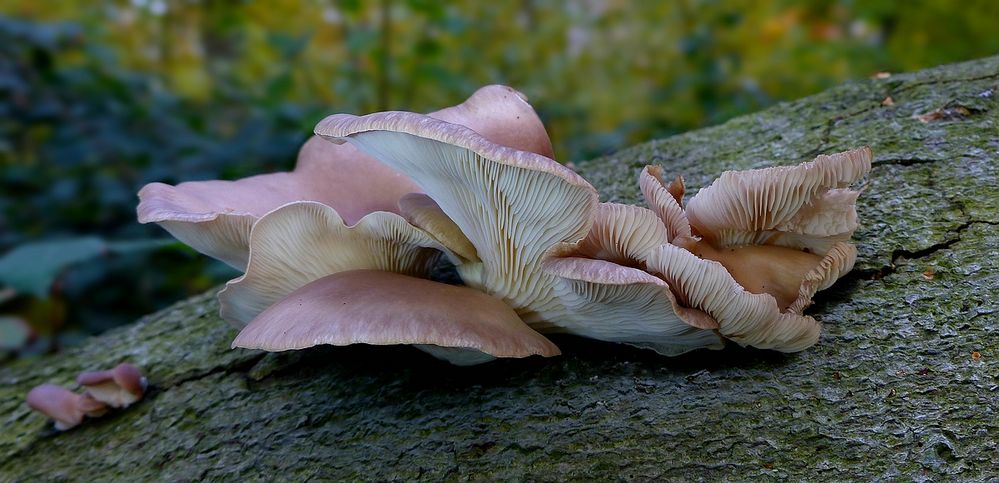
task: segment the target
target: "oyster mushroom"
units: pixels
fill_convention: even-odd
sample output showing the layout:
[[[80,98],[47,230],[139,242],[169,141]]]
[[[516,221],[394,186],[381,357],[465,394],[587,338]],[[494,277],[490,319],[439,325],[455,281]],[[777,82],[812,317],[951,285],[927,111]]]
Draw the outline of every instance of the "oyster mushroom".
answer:
[[[493,146],[467,130],[411,113],[380,113],[362,117],[335,114],[318,124],[316,133],[335,142],[349,142],[388,165],[410,176],[447,214],[475,246],[483,263],[457,266],[465,282],[508,301],[532,327],[542,332],[566,332],[647,346],[662,343],[661,334],[696,334],[698,342],[661,347],[663,353],[676,353],[699,347],[719,347],[719,337],[701,331],[717,329],[720,334],[744,344],[787,351],[798,351],[816,342],[821,327],[810,317],[800,315],[801,302],[751,292],[732,278],[743,272],[699,258],[669,243],[686,246],[702,242],[696,235],[715,234],[710,223],[689,222],[686,217],[713,209],[726,210],[724,195],[714,208],[705,208],[712,191],[696,196],[685,212],[682,208],[683,183],[681,179],[665,185],[657,168],[646,170],[640,182],[662,222],[638,224],[629,218],[656,219],[650,213],[593,203],[592,188],[556,167],[546,158],[521,155]],[[735,187],[732,197],[760,210],[747,230],[785,230],[816,247],[827,242],[830,256],[849,253],[849,249],[834,243],[852,234],[849,219],[839,229],[815,230],[823,216],[850,216],[845,204],[853,201],[849,194],[827,193],[831,189],[841,190],[869,170],[869,151],[822,158],[800,167],[723,174],[718,183],[739,183],[732,179],[762,180],[768,190],[763,197]],[[818,259],[806,271],[793,273],[795,296],[828,284],[853,264],[849,259]],[[642,313],[654,299],[671,310],[660,310],[654,318]],[[754,224],[769,211],[782,215],[769,220],[774,226]],[[713,240],[746,239],[746,234],[725,232]],[[628,268],[643,269],[661,279],[662,285]],[[543,246],[559,246],[544,264]],[[740,262],[766,259],[749,252]],[[621,325],[620,320],[637,321],[638,328]],[[664,319],[669,319],[675,331],[663,330]],[[660,300],[647,295],[658,287]],[[817,197],[817,208],[808,202]]]
[[[347,200],[299,198],[283,201],[250,218],[253,228],[233,230],[191,224],[192,229],[231,235],[238,242],[214,245],[222,259],[236,259],[246,273],[220,293],[223,317],[241,329],[233,346],[279,351],[325,344],[409,344],[457,364],[472,364],[498,357],[552,356],[559,352],[541,333],[562,332],[635,345],[672,355],[703,347],[720,348],[726,339],[763,348],[795,352],[816,342],[820,327],[815,320],[800,313],[816,290],[824,288],[853,265],[849,237],[856,225],[855,194],[845,187],[864,174],[864,153],[821,158],[806,166],[723,174],[716,184],[728,189],[704,189],[683,209],[683,178],[664,183],[661,168],[647,168],[639,183],[652,209],[598,202],[596,190],[575,173],[551,159],[551,145],[536,115],[520,94],[506,87],[484,88],[464,104],[428,116],[403,112],[330,116],[317,125],[315,134],[328,140],[337,155],[323,155],[318,164],[376,166],[404,181],[384,199],[355,180],[338,179],[322,188],[334,192],[346,183]],[[441,256],[455,264],[465,288],[425,280]],[[343,145],[357,149],[341,159]]]
[[[130,364],[123,363],[110,370],[84,372],[78,375],[77,383],[84,387],[89,396],[114,408],[125,408],[139,400],[143,397],[147,384],[147,380],[138,368]]]
[[[595,190],[581,178],[550,159],[497,146],[466,129],[412,113],[395,112],[358,117],[342,115],[329,117],[318,125],[315,132],[334,141],[350,142],[388,165],[409,175],[471,241],[481,262],[457,264],[464,283],[503,299],[533,328],[543,333],[560,332],[648,347],[672,355],[703,347],[720,347],[723,341],[714,330],[718,323],[698,310],[679,306],[667,283],[641,270],[649,252],[668,241],[667,230],[652,211],[617,204],[597,204]]]
[[[85,416],[92,417],[99,417],[107,411],[108,406],[86,394],[78,394],[58,385],[48,384],[43,384],[32,389],[28,394],[26,399],[27,403],[32,409],[41,413],[54,420],[56,429],[62,431],[67,430],[80,424]]]

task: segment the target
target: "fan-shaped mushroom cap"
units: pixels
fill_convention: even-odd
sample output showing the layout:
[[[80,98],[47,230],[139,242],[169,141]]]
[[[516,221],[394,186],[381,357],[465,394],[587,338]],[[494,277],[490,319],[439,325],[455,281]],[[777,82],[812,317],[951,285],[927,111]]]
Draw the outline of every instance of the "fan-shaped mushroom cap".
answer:
[[[578,241],[587,233],[597,198],[596,191],[587,182],[567,168],[546,157],[495,144],[468,128],[429,117],[405,112],[387,112],[364,116],[336,115],[328,117],[317,125],[316,133],[335,142],[350,142],[366,153],[412,178],[460,228],[475,248],[481,264],[461,264],[458,271],[467,284],[477,287],[508,302],[530,323],[537,320],[536,315],[553,307],[552,289],[555,279],[541,270],[539,264],[546,250],[557,243]]]
[[[666,240],[671,242],[678,237],[691,236],[690,226],[686,215],[682,207],[682,198],[685,191],[683,180],[679,175],[667,186],[663,181],[663,171],[661,166],[647,166],[640,175],[639,184],[646,202],[658,216],[666,228]]]
[[[701,310],[716,320],[722,335],[743,345],[789,352],[802,350],[817,342],[821,329],[820,325],[811,317],[790,313],[782,313],[774,297],[768,294],[752,294],[737,283],[722,264],[711,260],[702,260],[687,250],[670,244],[665,244],[653,251],[648,260],[649,270],[661,276],[673,290],[680,305]]]
[[[599,203],[594,213],[591,228],[585,237],[576,244],[562,243],[550,255],[578,257],[609,261],[622,266],[644,268],[646,259],[651,251],[658,246],[668,242],[666,229],[654,212],[638,206],[613,203]]]
[[[593,225],[585,238],[577,243],[562,243],[550,250],[542,265],[546,272],[559,278],[554,291],[565,312],[551,318],[553,326],[548,331],[570,333],[607,341],[619,342],[652,349],[664,355],[676,355],[699,348],[721,348],[724,342],[714,330],[719,324],[704,312],[680,306],[666,282],[642,270],[653,250],[666,243],[667,230],[654,212],[641,207],[611,203],[600,203],[595,211]]]
[[[447,248],[394,213],[376,212],[367,215],[349,227],[333,208],[316,202],[296,202],[281,207],[267,214],[254,225],[250,238],[250,259],[244,275],[229,282],[219,295],[222,318],[241,328],[270,305],[312,281],[342,271],[365,269],[383,270],[413,275],[424,275]]]
[[[689,236],[676,238],[673,243],[686,248],[699,256],[720,262],[745,289],[752,293],[773,295],[782,311],[800,315],[817,290],[827,287],[852,268],[856,255],[856,249],[847,242],[857,227],[856,200],[859,192],[844,188],[868,173],[871,167],[871,152],[868,147],[829,156],[821,155],[813,161],[794,166],[725,173],[708,187],[698,192],[688,204],[687,215],[699,239]]]
[[[67,430],[80,424],[84,416],[97,417],[104,414],[107,410],[107,405],[85,394],[77,394],[63,387],[51,384],[43,384],[32,389],[27,396],[27,404],[33,409],[47,416],[55,421],[55,428],[60,431]]]
[[[828,251],[816,267],[804,275],[800,284],[797,298],[785,310],[792,313],[801,314],[806,307],[811,304],[813,296],[819,291],[828,288],[837,280],[848,273],[853,267],[856,260],[857,250],[851,243],[838,242]]]
[[[619,342],[654,350],[660,354],[672,356],[701,348],[721,348],[724,340],[713,330],[719,326],[712,318],[699,310],[679,306],[666,282],[643,271],[603,260],[570,257],[547,259],[543,264],[545,270],[561,279],[555,290],[559,300],[566,307],[566,314],[557,320],[558,328],[552,331],[561,331],[605,341]]]
[[[277,351],[300,349],[322,344],[345,345],[361,343],[375,345],[413,344],[455,364],[464,365],[484,362],[495,357],[555,356],[560,353],[556,346],[523,323],[513,310],[500,300],[470,288],[449,285],[383,271],[360,270],[336,273],[312,282],[293,292],[261,313],[241,331],[232,346]]]
[[[147,381],[139,369],[132,365],[123,363],[110,370],[86,372],[79,374],[77,378],[77,383],[84,387],[89,395],[95,399],[115,408],[124,408],[141,399],[147,386]]]
[[[843,189],[870,172],[872,155],[869,147],[859,149],[831,155],[820,155],[813,161],[790,167],[776,167],[745,171],[727,171],[706,188],[700,190],[689,202],[686,209],[687,216],[695,232],[715,247],[750,245],[773,245],[806,250],[823,255],[837,242],[848,240],[857,226],[855,204],[857,192]]]
[[[187,182],[174,186],[158,183],[147,184],[139,193],[140,202],[137,210],[140,223],[157,222],[178,239],[203,253],[221,260],[242,271],[247,264],[249,235],[253,223],[267,212],[287,203],[297,201],[316,201],[333,207],[348,224],[352,224],[368,213],[379,211],[398,212],[398,200],[405,194],[419,191],[418,187],[406,177],[349,146],[338,146],[313,137],[302,146],[295,171],[255,176],[235,181],[205,181]],[[520,93],[506,86],[487,86],[478,91],[462,104],[429,114],[445,121],[466,125],[493,142],[550,155],[551,143],[536,114]]]
[[[313,200],[334,207],[348,223],[353,223],[368,213],[376,211],[398,212],[397,201],[403,194],[419,190],[412,182],[397,172],[347,146],[335,146],[314,136],[302,146],[295,171],[254,176],[235,181],[205,181],[187,182],[174,186],[158,183],[147,184],[139,193],[138,215],[140,223],[157,222],[178,239],[203,253],[221,260],[243,271],[247,263],[249,234],[253,223],[267,212],[292,201]]]

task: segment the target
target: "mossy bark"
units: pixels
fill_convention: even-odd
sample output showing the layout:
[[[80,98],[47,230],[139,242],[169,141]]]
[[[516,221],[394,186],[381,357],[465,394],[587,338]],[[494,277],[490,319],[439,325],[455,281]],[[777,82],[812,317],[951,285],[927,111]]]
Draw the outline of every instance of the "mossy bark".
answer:
[[[629,479],[986,479],[999,473],[999,234],[999,160],[999,57],[854,83],[714,127],[645,144],[576,166],[611,201],[638,202],[637,173],[646,163],[664,164],[669,175],[684,174],[692,192],[725,170],[796,163],[818,155],[870,144],[876,155],[875,166],[860,201],[859,262],[854,272],[820,296],[809,312],[825,325],[819,345],[795,355],[732,348],[667,359],[638,349],[567,337],[555,338],[565,356],[547,360],[500,361],[472,368],[451,367],[406,347],[325,348],[275,355],[227,348],[236,332],[219,319],[213,293],[199,296],[53,357],[11,364],[0,370],[0,480],[75,479],[102,480],[285,479],[578,479],[623,477]],[[27,389],[43,381],[71,385],[76,372],[130,361],[147,371],[152,387],[142,403],[62,434],[22,403]]]

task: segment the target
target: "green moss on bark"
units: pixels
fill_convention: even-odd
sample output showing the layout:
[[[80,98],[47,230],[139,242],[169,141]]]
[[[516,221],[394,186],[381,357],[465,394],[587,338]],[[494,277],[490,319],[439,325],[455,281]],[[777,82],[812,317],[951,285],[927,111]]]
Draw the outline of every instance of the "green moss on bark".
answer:
[[[825,325],[820,345],[794,356],[734,348],[665,359],[640,350],[568,337],[555,339],[566,355],[552,360],[501,361],[474,368],[451,367],[405,347],[323,348],[274,356],[227,348],[235,332],[220,320],[211,294],[197,297],[61,355],[14,364],[0,370],[0,480],[73,479],[124,480],[243,479],[560,479],[579,478],[677,479],[878,478],[982,479],[997,474],[999,390],[999,270],[998,111],[999,61],[997,57],[878,80],[856,82],[707,129],[644,144],[604,158],[578,163],[578,170],[600,188],[605,200],[638,202],[636,175],[646,163],[664,164],[668,173],[685,175],[692,192],[725,170],[794,163],[822,154],[870,144],[877,157],[859,208],[863,225],[857,236],[861,257],[854,273],[820,296],[810,312]],[[21,401],[30,387],[41,382],[70,383],[77,371],[129,361],[147,370],[152,386],[147,398],[132,408],[61,434],[53,433],[43,418],[28,411]],[[942,116],[926,123],[912,117],[937,110]]]

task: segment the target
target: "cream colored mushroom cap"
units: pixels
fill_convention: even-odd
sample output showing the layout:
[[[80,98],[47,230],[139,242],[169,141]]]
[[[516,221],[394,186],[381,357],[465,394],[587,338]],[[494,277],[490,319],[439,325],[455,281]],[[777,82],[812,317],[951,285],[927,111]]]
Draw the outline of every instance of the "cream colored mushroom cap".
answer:
[[[707,187],[700,190],[687,204],[686,214],[696,233],[717,247],[767,244],[807,250],[820,255],[825,253],[837,242],[848,240],[857,226],[855,204],[857,192],[845,188],[870,172],[872,155],[870,148],[865,147],[831,155],[820,155],[813,161],[794,166],[775,167],[745,171],[727,171]]]
[[[237,327],[243,327],[269,306],[310,282],[338,272],[363,269],[382,270],[418,276],[425,275],[447,249],[425,232],[413,226],[396,213],[377,212],[366,215],[353,225],[347,225],[333,208],[316,202],[297,202],[285,205],[265,215],[254,225],[250,238],[250,256],[245,275],[229,282],[219,295],[222,317]]]

